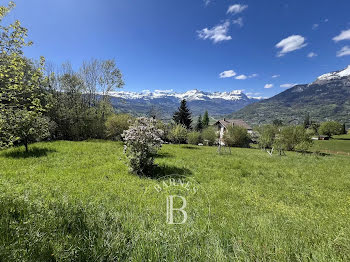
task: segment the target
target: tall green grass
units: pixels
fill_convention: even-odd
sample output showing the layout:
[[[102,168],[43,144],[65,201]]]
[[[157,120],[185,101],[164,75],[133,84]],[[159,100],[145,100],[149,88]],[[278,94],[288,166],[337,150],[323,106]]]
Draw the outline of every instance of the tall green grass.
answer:
[[[348,135],[341,135],[335,136],[331,139],[322,141],[323,140],[315,141],[312,149],[315,151],[320,151],[335,154],[340,153],[338,154],[350,155],[350,134],[346,134]]]
[[[218,155],[215,147],[204,147],[177,145],[165,145],[156,160],[159,167],[155,170],[157,176],[177,174],[196,180],[207,195],[210,203],[210,224],[207,228],[207,215],[209,211],[205,201],[196,201],[197,208],[203,211],[202,216],[196,217],[196,224],[172,225],[165,224],[164,199],[156,194],[148,193],[148,189],[163,182],[154,179],[142,178],[129,174],[121,143],[98,141],[80,142],[57,141],[50,143],[36,143],[29,154],[24,153],[21,147],[0,152],[0,261],[198,261],[350,261],[350,164],[348,156],[327,156],[303,155],[290,152],[284,157],[275,156],[271,157],[264,151],[252,149],[233,149],[231,154]]]

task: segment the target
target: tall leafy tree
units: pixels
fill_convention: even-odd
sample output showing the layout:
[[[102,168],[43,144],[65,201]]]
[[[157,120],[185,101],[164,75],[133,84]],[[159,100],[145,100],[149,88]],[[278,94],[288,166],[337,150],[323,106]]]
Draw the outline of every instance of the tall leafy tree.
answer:
[[[74,71],[70,63],[63,64],[58,72],[49,72],[48,76],[50,84],[50,91],[54,97],[54,101],[53,106],[49,113],[50,118],[57,124],[54,134],[54,138],[72,140],[81,140],[91,138],[104,138],[106,134],[106,130],[105,121],[114,113],[114,109],[111,104],[108,98],[108,92],[115,90],[123,85],[122,75],[114,62],[94,59],[83,63],[79,71]]]
[[[202,122],[203,124],[203,128],[207,127],[208,125],[209,127],[209,120],[210,122],[209,117],[207,109],[204,114]]]
[[[31,45],[33,43],[25,41],[27,34],[27,29],[21,26],[20,21],[17,21],[7,26],[0,25],[0,48],[1,52],[0,57],[0,131],[0,146],[5,147],[20,143],[25,145],[26,151],[28,151],[28,143],[45,137],[49,134],[48,129],[49,124],[47,118],[43,117],[43,114],[49,106],[49,98],[45,88],[46,82],[43,76],[44,59],[42,57],[38,66],[23,56],[23,47]],[[12,1],[8,6],[0,6],[0,23],[15,5]]]
[[[322,135],[326,135],[330,137],[334,136],[332,135],[337,135],[342,134],[343,125],[338,122],[334,121],[328,121],[322,123],[319,129],[319,133]]]
[[[192,124],[191,113],[188,107],[187,108],[187,103],[185,99],[184,98],[181,102],[180,106],[173,116],[173,119],[176,124],[180,124],[185,126],[188,129],[190,129]]]
[[[195,127],[196,131],[201,131],[203,129],[203,125],[202,116],[200,115],[197,120],[196,126]]]

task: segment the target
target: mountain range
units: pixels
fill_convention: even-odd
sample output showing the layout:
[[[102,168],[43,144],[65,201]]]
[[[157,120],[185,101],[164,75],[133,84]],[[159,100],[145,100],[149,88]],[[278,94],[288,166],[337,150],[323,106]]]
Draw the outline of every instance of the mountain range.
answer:
[[[308,113],[312,120],[320,122],[330,120],[335,120],[343,122],[350,123],[350,64],[347,68],[319,76],[315,81],[309,84],[304,84],[296,85],[268,99],[264,99],[257,97],[249,97],[240,90],[236,90],[229,92],[204,92],[196,89],[181,93],[166,90],[144,91],[140,93],[123,91],[113,92],[110,93],[111,102],[118,112],[130,113],[137,116],[146,115],[153,111],[157,113],[158,117],[167,120],[171,119],[174,112],[182,99],[186,99],[193,116],[198,116],[208,110],[210,116],[214,118],[220,118],[224,116],[231,118],[240,118],[253,125],[267,123],[271,123],[273,120],[278,119],[286,123],[301,124]]]
[[[249,97],[240,90],[236,90],[229,92],[205,92],[195,89],[182,93],[174,92],[171,90],[155,90],[154,92],[144,91],[140,93],[123,91],[111,92],[109,94],[112,104],[116,109],[119,112],[129,113],[135,115],[147,115],[151,110],[156,111],[160,118],[165,119],[171,119],[172,115],[179,105],[182,99],[186,99],[193,116],[197,116],[204,113],[206,109],[211,117],[221,117],[230,113],[238,110],[252,103],[259,101],[260,98]]]
[[[341,122],[350,123],[350,64],[347,68],[322,75],[313,82],[308,84],[297,85],[268,99],[249,105],[242,109],[230,115],[229,117],[236,118],[241,118],[252,124],[270,123],[275,119],[279,119],[287,123],[301,123],[307,114],[310,114],[311,120],[318,121],[336,120]]]

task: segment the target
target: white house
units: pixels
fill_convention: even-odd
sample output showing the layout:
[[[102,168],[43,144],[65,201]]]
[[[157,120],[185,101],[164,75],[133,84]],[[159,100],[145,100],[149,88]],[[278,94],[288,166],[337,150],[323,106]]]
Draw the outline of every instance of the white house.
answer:
[[[223,118],[225,119],[219,120],[214,124],[214,125],[218,127],[218,131],[220,135],[219,141],[221,145],[222,143],[223,145],[223,138],[225,130],[230,126],[239,126],[244,128],[247,129],[248,133],[252,135],[253,131],[251,127],[244,121],[241,119],[227,119]]]

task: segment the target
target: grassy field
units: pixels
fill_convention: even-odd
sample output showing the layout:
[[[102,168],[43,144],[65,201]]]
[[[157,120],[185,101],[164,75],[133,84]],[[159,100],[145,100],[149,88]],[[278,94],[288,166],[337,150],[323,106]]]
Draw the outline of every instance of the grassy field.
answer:
[[[207,223],[209,208],[206,201],[196,201],[196,208],[203,213],[191,221],[196,223],[180,225],[166,225],[164,209],[165,199],[146,190],[163,182],[155,179],[140,178],[128,173],[121,143],[100,141],[78,142],[58,141],[32,145],[30,154],[23,153],[23,148],[10,149],[0,152],[0,261],[223,261],[350,261],[350,162],[348,156],[332,155],[324,157],[287,152],[287,156],[281,157],[275,155],[271,157],[264,151],[253,149],[233,149],[231,154],[217,155],[215,147],[200,147],[180,145],[165,145],[156,160],[159,167],[156,171],[157,176],[180,174],[198,182],[210,202],[210,224]]]
[[[346,134],[348,135],[342,135],[334,136],[331,140],[319,141],[314,141],[313,151],[318,151],[335,154],[339,154],[350,155],[350,134]]]

